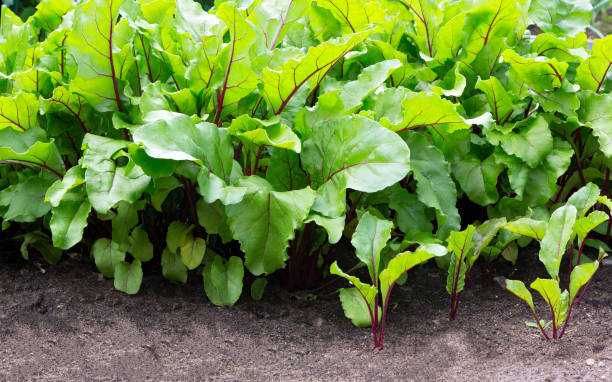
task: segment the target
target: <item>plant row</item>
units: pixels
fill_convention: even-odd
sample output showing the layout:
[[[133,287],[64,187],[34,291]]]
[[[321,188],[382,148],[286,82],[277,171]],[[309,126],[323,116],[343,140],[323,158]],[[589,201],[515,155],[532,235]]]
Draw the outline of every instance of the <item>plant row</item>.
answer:
[[[546,0],[419,0],[291,0],[217,1],[208,12],[191,0],[43,0],[25,23],[5,7],[0,18],[0,207],[3,236],[19,243],[26,259],[33,249],[51,263],[59,262],[65,250],[89,254],[104,277],[114,278],[116,289],[135,294],[141,287],[144,262],[158,263],[165,278],[184,284],[190,273],[202,274],[205,293],[214,304],[232,306],[242,294],[244,280],[252,279],[251,296],[261,298],[269,275],[275,274],[287,289],[307,289],[317,286],[328,272],[347,278],[354,286],[339,293],[346,314],[357,325],[372,325],[376,347],[382,347],[389,292],[410,268],[433,257],[449,273],[447,289],[451,297],[450,319],[454,319],[467,275],[478,259],[487,285],[500,258],[515,263],[520,249],[534,239],[541,241],[540,257],[551,277],[531,284],[551,305],[553,338],[562,337],[579,289],[588,284],[610,243],[609,188],[612,151],[612,37],[598,38],[588,50],[585,28],[590,22],[591,4],[561,0],[553,8]],[[333,247],[344,237],[350,238],[358,256],[350,273],[343,272],[334,261]],[[570,260],[569,292],[559,290],[559,264],[568,247]],[[505,286],[533,307],[531,296],[520,281],[508,281]],[[367,267],[372,284],[365,284],[353,274],[361,266]],[[545,32],[529,39],[528,24],[535,23]],[[603,248],[597,258],[587,258],[585,247]]]

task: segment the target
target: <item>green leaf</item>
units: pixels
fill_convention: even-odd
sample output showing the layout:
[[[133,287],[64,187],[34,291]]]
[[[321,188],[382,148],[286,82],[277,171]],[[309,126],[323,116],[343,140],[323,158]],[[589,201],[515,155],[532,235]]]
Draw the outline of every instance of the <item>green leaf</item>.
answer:
[[[377,122],[363,117],[351,116],[322,125],[312,126],[312,137],[304,142],[301,159],[305,170],[310,173],[313,186],[317,187],[329,181],[333,182],[341,189],[348,188],[365,192],[373,192],[381,190],[395,183],[404,178],[410,169],[409,163],[410,151],[405,143],[396,135],[380,126]]]
[[[307,54],[295,59],[291,59],[283,64],[277,71],[267,68],[262,72],[263,90],[264,98],[275,114],[280,114],[302,85],[308,83],[311,89],[315,89],[327,73],[341,58],[375,31],[374,28],[360,32],[351,34],[342,38],[326,41],[316,47],[311,47]]]
[[[13,130],[23,132],[37,125],[37,119],[39,107],[39,102],[35,94],[28,93],[20,93],[15,96],[10,96],[0,97],[0,130],[7,128],[12,128]]]
[[[576,295],[581,288],[590,281],[599,266],[599,261],[593,261],[593,262],[581,264],[576,266],[572,269],[570,280],[569,291],[569,296],[570,300],[569,304],[572,305],[574,301]]]
[[[162,264],[162,273],[165,278],[170,281],[176,283],[183,283],[183,284],[187,282],[188,271],[183,262],[180,256],[172,252],[167,248],[165,248],[162,253],[161,266]]]
[[[537,92],[542,92],[561,88],[568,65],[566,62],[560,62],[556,59],[547,59],[543,57],[524,57],[519,55],[513,50],[507,49],[502,54],[503,60],[511,65],[512,72],[516,74],[518,80],[525,83],[530,88]]]
[[[512,221],[507,223],[503,228],[508,231],[515,233],[533,238],[537,240],[542,240],[546,233],[548,223],[544,221],[536,220],[529,218],[519,218],[518,220]]]
[[[268,281],[267,278],[263,277],[259,277],[255,279],[251,285],[250,294],[251,292],[251,298],[256,301],[258,301],[262,298]]]
[[[609,120],[612,120],[612,110],[610,106],[612,103],[612,96],[605,94],[600,95],[588,92],[581,92],[579,95],[581,106],[578,113],[579,120],[586,126],[591,128],[599,143],[600,149],[607,158],[612,158],[612,125]]]
[[[573,226],[573,231],[578,237],[578,242],[581,243],[591,231],[597,227],[604,222],[608,220],[608,214],[602,211],[593,211],[588,215],[582,218],[578,218],[575,222]]]
[[[264,42],[265,49],[270,50],[275,49],[282,40],[291,24],[301,19],[311,3],[311,0],[265,0],[260,2],[249,15],[247,20],[256,26],[255,30],[260,36],[259,40]]]
[[[120,7],[125,0],[89,0],[76,7],[71,31],[66,42],[71,55],[76,61],[78,65],[78,72],[70,84],[70,91],[80,94],[86,98],[90,105],[100,112],[111,111],[123,111],[121,100],[124,83],[123,79],[127,76],[129,68],[133,62],[131,40],[132,31],[126,19],[117,22]]]
[[[339,291],[339,297],[345,316],[350,319],[353,324],[357,327],[367,327],[371,326],[372,322],[369,309],[363,297],[358,289],[353,287],[354,288],[341,288]],[[380,306],[378,308],[379,312],[381,312]],[[373,303],[369,305],[373,308]]]
[[[495,77],[491,77],[485,81],[479,78],[475,88],[483,91],[487,98],[491,110],[498,125],[502,125],[512,113],[514,109],[514,107],[512,99],[500,81]]]
[[[380,62],[366,67],[360,74],[357,80],[349,82],[343,86],[339,96],[347,110],[351,110],[356,108],[361,104],[363,99],[374,91],[385,82],[391,73],[402,66],[399,60],[395,59]]]
[[[366,304],[371,305],[375,300],[375,298],[378,293],[378,289],[371,285],[366,283],[361,282],[357,277],[347,274],[340,269],[335,261],[330,268],[330,274],[336,275],[341,277],[349,281],[359,292],[362,296],[366,303]]]
[[[531,167],[537,167],[553,149],[553,139],[546,120],[542,116],[530,121],[524,126],[522,121],[515,127],[519,129],[518,133],[513,132],[503,136],[501,139],[501,147],[509,154],[514,155],[527,163]]]
[[[198,221],[201,226],[204,227],[208,234],[217,234],[221,236],[223,242],[226,243],[232,240],[232,235],[228,225],[224,206],[219,201],[211,204],[206,203],[203,199],[199,199],[196,205],[196,209],[198,217]]]
[[[385,19],[385,10],[378,2],[370,1],[367,2],[359,0],[344,0],[340,1],[328,0],[321,0],[316,3],[322,7],[329,10],[335,18],[343,24],[343,32],[353,33],[365,30],[373,24],[377,24],[382,23]]]
[[[242,261],[239,257],[233,256],[226,263],[223,258],[217,255],[212,262],[206,264],[203,271],[204,287],[206,294],[213,304],[221,306],[233,306],[236,302],[242,293],[244,270]]]
[[[595,39],[593,42],[593,50],[591,56],[582,62],[576,71],[576,82],[584,88],[598,93],[602,88],[612,65],[612,35],[609,35],[601,39]]]
[[[154,254],[154,249],[153,245],[150,241],[147,232],[140,226],[138,226],[133,229],[131,234],[129,238],[129,246],[128,252],[136,259],[142,262],[146,262],[152,259]]]
[[[188,269],[192,270],[199,266],[203,260],[206,249],[206,242],[201,238],[197,237],[189,236],[184,243],[180,246],[180,255],[183,262]]]
[[[48,236],[39,231],[32,231],[24,234],[22,243],[20,249],[23,258],[27,260],[29,259],[29,247],[31,247],[38,251],[49,264],[56,264],[61,260],[62,254],[62,250],[54,247],[51,242]]]
[[[85,176],[87,193],[92,206],[99,212],[103,213],[107,212],[116,204],[121,201],[132,203],[138,200],[149,184],[151,179],[130,158],[124,167],[118,167],[114,159],[119,156],[127,156],[122,150],[126,147],[126,142],[111,139],[87,133],[83,141],[83,147],[85,151],[83,158],[83,165],[86,169]]]
[[[435,146],[431,145],[423,135],[417,134],[410,134],[405,137],[411,152],[411,158],[410,162],[417,184],[417,193],[418,199],[426,205],[437,209],[444,219],[439,226],[438,234],[442,236],[447,236],[449,230],[459,229],[459,214],[456,206],[457,194],[455,184],[450,175],[449,165],[446,161],[443,155]]]
[[[65,168],[58,149],[54,141],[48,142],[37,141],[22,152],[14,151],[16,148],[4,146],[13,144],[15,142],[1,142],[4,147],[0,147],[0,164],[15,164],[37,168],[41,168],[41,171],[47,171],[61,178]]]
[[[142,282],[143,274],[141,263],[139,259],[134,259],[132,263],[122,261],[115,265],[114,276],[115,274],[114,287],[119,290],[128,294],[134,294],[138,293]]]
[[[67,191],[62,197],[58,204],[52,208],[52,215],[49,224],[53,239],[53,243],[55,247],[63,249],[68,249],[79,243],[82,239],[84,230],[87,225],[87,220],[92,207],[87,197],[83,188],[78,188]]]
[[[491,155],[482,161],[473,155],[453,163],[452,167],[454,175],[463,190],[472,201],[482,206],[493,204],[498,201],[499,197],[497,189],[498,178],[504,167],[496,162],[494,155]]]
[[[226,211],[229,226],[235,239],[241,242],[241,249],[245,254],[245,266],[255,275],[268,274],[283,267],[287,258],[286,249],[290,241],[294,236],[295,230],[302,226],[314,201],[315,193],[309,188],[298,190],[282,192],[274,191],[269,183],[263,179],[256,176],[239,179],[237,185],[248,189],[244,199],[238,203],[226,206]]]
[[[390,260],[385,269],[380,274],[379,279],[380,281],[381,295],[386,299],[396,281],[409,270],[414,267],[429,260],[434,257],[446,256],[447,252],[446,248],[438,244],[430,244],[430,245],[419,247],[414,253],[409,251],[400,253]]]
[[[342,216],[334,218],[323,216],[316,214],[312,214],[304,223],[314,222],[318,225],[324,228],[328,235],[328,240],[330,244],[337,244],[342,237],[345,225],[345,216]]]
[[[564,321],[568,306],[567,292],[562,293],[557,280],[537,278],[530,286],[534,290],[538,291],[543,298],[547,303],[552,311],[554,316],[554,320],[557,326]]]
[[[31,176],[26,178],[21,182],[10,186],[0,191],[0,207],[7,207],[7,209],[0,208],[0,213],[5,220],[9,220],[17,222],[32,222],[48,213],[50,209],[50,205],[44,201],[44,196],[47,189],[50,186],[52,179],[46,178],[39,176]]]
[[[588,183],[573,194],[567,201],[567,203],[572,205],[576,208],[578,212],[577,216],[580,218],[584,217],[589,210],[593,207],[598,200],[598,198],[600,195],[600,190],[598,186],[592,183]]]
[[[473,243],[472,240],[473,235],[476,228],[472,225],[469,225],[465,230],[458,232],[451,232],[451,233],[448,239],[448,249],[451,254],[451,258],[450,265],[448,269],[448,274],[446,286],[447,292],[452,295],[460,292],[463,290],[465,283],[465,277],[468,267],[466,264],[466,259],[472,250]]]
[[[281,149],[273,148],[270,151],[270,161],[266,173],[266,179],[273,185],[276,190],[289,191],[306,187],[308,183],[307,178],[307,174],[301,169],[300,156],[293,151]]]
[[[592,8],[590,0],[533,0],[529,8],[529,17],[539,27],[546,32],[552,32],[560,36],[568,35],[572,36],[580,32],[584,32],[586,28],[590,25]]]
[[[475,229],[472,236],[472,251],[467,260],[468,268],[471,268],[481,253],[489,244],[497,234],[498,231],[503,228],[506,223],[506,217],[491,219],[486,221]]]
[[[118,244],[107,238],[100,238],[95,241],[91,250],[93,256],[97,267],[104,276],[109,278],[113,278],[115,273],[115,266],[125,260],[125,252],[121,251]]]
[[[518,280],[512,280],[506,279],[505,284],[505,288],[512,293],[526,302],[529,306],[531,310],[535,313],[535,310],[533,302],[532,294],[528,290],[523,282]]]
[[[368,211],[362,215],[352,237],[351,242],[356,251],[357,258],[368,267],[370,278],[375,285],[377,284],[378,275],[381,271],[380,266],[380,253],[390,238],[393,227],[393,223],[388,220],[381,219],[373,215]]]
[[[541,242],[541,246],[539,254],[539,259],[545,266],[552,279],[557,279],[559,275],[559,268],[563,254],[565,253],[566,247],[572,233],[572,228],[576,219],[577,209],[572,205],[566,205],[555,210],[552,214],[547,226],[546,233]]]
[[[247,115],[242,115],[232,120],[231,125],[227,132],[232,135],[236,136],[244,142],[258,146],[265,145],[290,150],[300,154],[301,151],[301,142],[298,136],[287,126],[281,123],[279,117],[266,121],[250,117]]]
[[[164,159],[194,161],[206,167],[225,181],[229,180],[232,167],[233,153],[233,147],[231,143],[231,137],[225,129],[220,129],[213,124],[205,122],[195,124],[191,118],[183,114],[166,111],[157,111],[148,114],[145,119],[150,122],[135,130],[133,137],[135,142],[144,146],[145,150],[150,157]]]
[[[172,221],[168,227],[166,238],[166,242],[169,250],[174,253],[178,253],[181,246],[186,242],[189,235],[190,235],[194,228],[192,225],[188,226],[180,221]]]

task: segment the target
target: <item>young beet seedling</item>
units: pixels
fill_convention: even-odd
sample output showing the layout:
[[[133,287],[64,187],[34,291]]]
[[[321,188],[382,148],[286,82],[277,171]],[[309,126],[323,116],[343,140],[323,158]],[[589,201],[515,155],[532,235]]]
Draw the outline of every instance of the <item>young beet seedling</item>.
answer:
[[[489,220],[477,227],[470,225],[464,230],[459,232],[451,232],[448,241],[448,249],[451,254],[450,264],[448,269],[448,273],[446,289],[451,296],[449,320],[454,320],[459,306],[460,297],[465,285],[465,281],[466,275],[472,267],[482,252],[496,235],[499,230],[506,224],[506,218],[498,218]]]
[[[598,201],[609,207],[611,203],[607,197],[599,197],[599,188],[592,184],[588,184],[572,195],[567,204],[556,209],[548,222],[542,225],[543,222],[524,218],[519,221],[509,223],[504,229],[536,238],[540,241],[539,259],[544,264],[551,279],[537,278],[530,286],[542,296],[548,305],[551,315],[551,321],[547,323],[539,319],[534,307],[532,296],[522,281],[514,280],[505,280],[505,288],[526,302],[529,306],[534,316],[537,326],[547,340],[562,338],[569,322],[573,307],[581,301],[601,261],[607,255],[601,248],[597,260],[593,261],[584,261],[583,250],[587,237],[591,231],[604,222],[608,220],[608,215],[602,211],[596,210],[586,214]],[[570,257],[569,262],[569,275],[568,290],[561,291],[559,275],[560,264],[569,242]],[[578,244],[578,252],[574,267],[574,241]],[[552,325],[552,336],[545,329],[548,325]],[[578,294],[583,287],[582,293]]]
[[[378,218],[366,211],[362,216],[353,235],[351,242],[356,250],[356,254],[360,261],[367,266],[372,284],[364,283],[357,277],[346,274],[338,266],[336,261],[331,265],[330,272],[347,279],[354,287],[340,290],[340,299],[346,316],[358,327],[364,327],[371,326],[375,349],[383,349],[383,344],[386,318],[391,291],[396,282],[410,269],[436,256],[445,256],[446,248],[440,245],[434,244],[419,247],[415,252],[402,252],[391,259],[385,269],[381,271],[381,252],[389,240],[393,226],[391,221]]]

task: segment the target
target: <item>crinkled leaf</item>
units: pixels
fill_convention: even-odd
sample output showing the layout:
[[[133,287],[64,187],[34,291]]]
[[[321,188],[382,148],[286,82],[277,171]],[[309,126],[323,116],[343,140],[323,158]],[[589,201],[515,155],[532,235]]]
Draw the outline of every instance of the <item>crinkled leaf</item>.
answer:
[[[20,93],[14,96],[10,96],[0,97],[0,130],[7,128],[11,128],[17,131],[25,131],[37,125],[37,119],[39,107],[39,102],[35,94],[29,93]]]
[[[82,239],[84,230],[87,225],[87,220],[92,207],[83,188],[76,188],[68,191],[64,194],[59,202],[52,209],[52,215],[49,224],[52,234],[54,247],[64,249],[68,249],[79,243]]]
[[[242,115],[232,120],[231,125],[227,131],[228,133],[237,137],[245,142],[259,146],[265,145],[290,150],[300,154],[301,151],[301,142],[299,138],[288,126],[281,123],[279,118],[265,121],[250,117],[247,115]]]
[[[612,108],[609,106],[612,105],[612,97],[608,94],[598,94],[587,92],[581,92],[579,95],[581,106],[578,112],[579,120],[586,126],[591,127],[593,134],[597,137],[601,150],[608,158],[612,158]]]

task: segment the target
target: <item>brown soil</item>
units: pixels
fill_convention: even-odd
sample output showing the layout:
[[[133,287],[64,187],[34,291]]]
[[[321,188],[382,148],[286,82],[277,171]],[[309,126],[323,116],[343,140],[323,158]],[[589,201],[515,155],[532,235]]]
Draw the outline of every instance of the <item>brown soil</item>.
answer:
[[[211,305],[204,295],[199,277],[192,275],[188,285],[172,285],[162,279],[158,272],[148,272],[139,295],[129,296],[114,290],[112,281],[103,279],[86,260],[68,259],[53,267],[43,266],[45,273],[33,262],[25,263],[15,256],[0,255],[0,380],[42,380],[46,381],[89,380],[224,380],[296,380],[319,381],[406,380],[429,381],[441,380],[552,381],[612,381],[612,266],[602,267],[582,303],[574,312],[573,319],[563,340],[547,343],[535,330],[524,325],[531,317],[527,307],[516,298],[496,285],[486,289],[466,288],[457,320],[450,323],[447,318],[448,297],[444,289],[444,274],[429,264],[412,272],[407,283],[393,291],[384,351],[373,351],[369,329],[354,328],[344,316],[336,298],[307,301],[269,287],[262,302],[254,302],[245,294],[234,308],[222,308]],[[511,276],[530,281],[543,270],[533,260],[534,254],[523,253],[518,268],[530,271]],[[503,272],[507,275],[514,270],[508,266]]]

